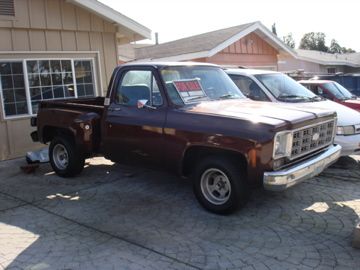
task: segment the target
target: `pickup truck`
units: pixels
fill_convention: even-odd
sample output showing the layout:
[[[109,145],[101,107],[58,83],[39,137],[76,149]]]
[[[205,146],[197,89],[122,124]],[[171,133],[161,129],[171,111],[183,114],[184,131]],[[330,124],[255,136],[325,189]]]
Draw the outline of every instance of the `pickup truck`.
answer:
[[[269,190],[280,191],[318,174],[339,158],[341,147],[333,144],[336,127],[336,114],[332,111],[320,109],[306,110],[290,109],[278,104],[265,104],[247,99],[221,68],[215,65],[195,63],[159,63],[152,62],[126,64],[118,67],[114,70],[105,98],[75,99],[41,102],[37,116],[31,120],[33,126],[37,126],[37,130],[31,134],[32,138],[45,144],[50,143],[49,154],[52,167],[57,174],[64,177],[75,176],[82,171],[85,158],[95,154],[101,154],[115,162],[163,169],[193,179],[193,187],[196,198],[205,209],[220,214],[230,213],[246,203],[252,187],[260,185]]]

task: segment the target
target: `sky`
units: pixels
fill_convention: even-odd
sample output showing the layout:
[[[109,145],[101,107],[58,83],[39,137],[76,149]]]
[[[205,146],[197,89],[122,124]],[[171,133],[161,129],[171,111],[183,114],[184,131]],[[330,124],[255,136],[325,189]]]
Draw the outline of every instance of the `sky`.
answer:
[[[300,0],[296,1],[288,0],[248,0],[244,1],[238,0],[132,0],[100,0],[100,1],[152,30],[152,34],[158,31],[160,43],[219,29],[256,21],[260,21],[271,30],[272,23],[276,23],[277,32],[279,37],[292,33],[298,47],[301,37],[308,32],[325,32],[329,47],[331,39],[336,39],[341,46],[349,47],[360,52],[360,37],[359,33],[360,21],[360,0]]]

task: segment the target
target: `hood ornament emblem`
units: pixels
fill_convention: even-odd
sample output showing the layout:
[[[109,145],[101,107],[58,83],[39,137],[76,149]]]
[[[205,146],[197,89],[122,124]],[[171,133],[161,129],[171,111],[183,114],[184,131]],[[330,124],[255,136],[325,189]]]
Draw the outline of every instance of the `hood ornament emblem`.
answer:
[[[315,141],[316,141],[320,138],[320,134],[318,133],[314,133],[312,136],[312,140]]]

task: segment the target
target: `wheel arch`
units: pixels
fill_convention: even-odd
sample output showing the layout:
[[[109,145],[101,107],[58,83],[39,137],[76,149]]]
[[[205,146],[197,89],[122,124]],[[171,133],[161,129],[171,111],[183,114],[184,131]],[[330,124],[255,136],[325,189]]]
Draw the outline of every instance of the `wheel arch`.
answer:
[[[243,153],[228,149],[224,149],[206,146],[201,146],[195,145],[187,148],[184,153],[181,164],[181,175],[186,177],[190,176],[199,160],[207,156],[219,156],[226,157],[230,159],[235,163],[242,167],[245,171],[246,174],[248,166],[248,161],[246,157]]]

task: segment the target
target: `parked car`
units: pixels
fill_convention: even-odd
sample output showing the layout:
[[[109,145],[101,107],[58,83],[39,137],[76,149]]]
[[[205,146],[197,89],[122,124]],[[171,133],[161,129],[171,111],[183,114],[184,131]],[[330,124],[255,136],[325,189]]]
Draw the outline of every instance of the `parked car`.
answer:
[[[116,162],[140,166],[149,166],[168,170],[193,179],[194,192],[201,205],[208,210],[217,213],[230,213],[246,202],[252,186],[263,185],[265,189],[280,191],[318,174],[339,158],[342,147],[333,144],[336,125],[336,115],[334,111],[321,109],[301,110],[290,109],[279,104],[267,104],[246,99],[233,82],[220,67],[208,64],[190,63],[133,63],[116,67],[110,82],[106,98],[77,99],[57,101],[44,101],[40,103],[37,117],[31,120],[33,126],[37,126],[37,130],[31,134],[34,141],[50,143],[49,152],[51,166],[59,176],[67,177],[74,176],[82,171],[85,158],[97,153]]]
[[[235,83],[248,98],[259,101],[264,101],[282,103],[289,103],[292,107],[296,107],[300,110],[311,110],[311,108],[324,108],[336,110],[337,114],[337,129],[335,143],[342,145],[342,156],[356,154],[360,154],[360,113],[354,110],[334,102],[325,99],[313,93],[306,88],[283,73],[271,71],[248,69],[230,69],[226,71]]]
[[[298,82],[317,95],[321,96],[325,98],[341,104],[355,110],[360,111],[360,99],[338,83],[334,81],[326,80],[302,80]]]
[[[340,84],[348,90],[353,94],[360,96],[360,73],[350,73],[344,74],[339,73],[335,74],[323,74],[314,76],[313,79],[324,80],[328,80],[335,81]]]

